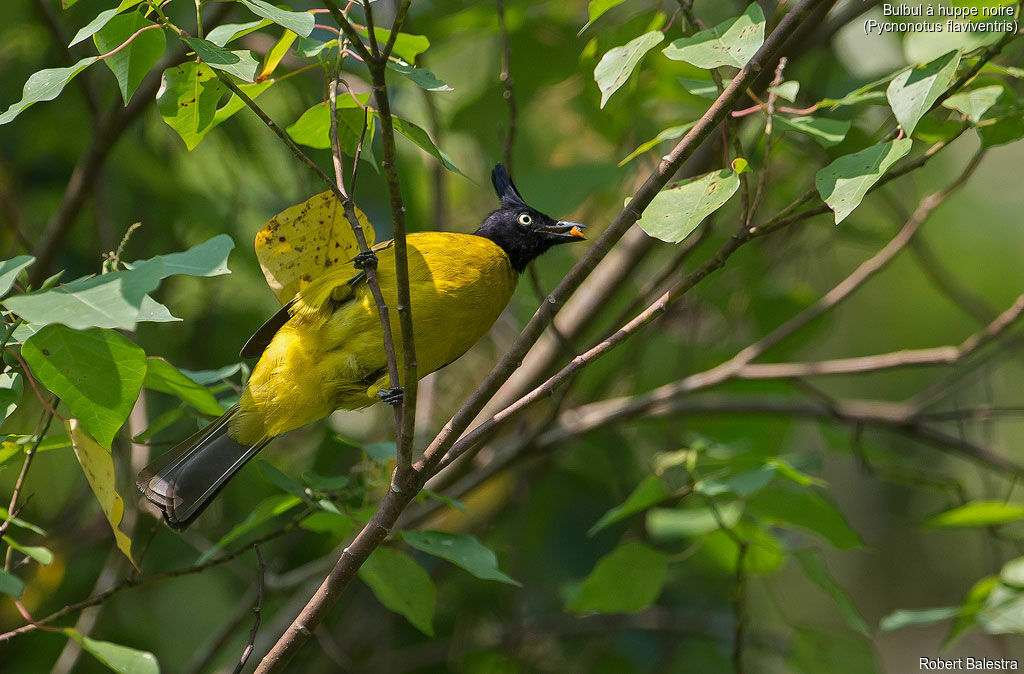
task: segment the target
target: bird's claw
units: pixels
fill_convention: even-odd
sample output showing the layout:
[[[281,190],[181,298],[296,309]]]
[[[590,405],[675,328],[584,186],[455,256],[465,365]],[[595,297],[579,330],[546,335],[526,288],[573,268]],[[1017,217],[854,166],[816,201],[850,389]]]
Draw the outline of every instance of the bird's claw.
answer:
[[[371,249],[358,254],[353,258],[352,263],[355,268],[360,270],[369,269],[376,269],[378,265],[378,259],[375,253]]]
[[[403,387],[391,388],[381,389],[377,394],[381,400],[393,406],[397,406],[403,404],[405,388]]]

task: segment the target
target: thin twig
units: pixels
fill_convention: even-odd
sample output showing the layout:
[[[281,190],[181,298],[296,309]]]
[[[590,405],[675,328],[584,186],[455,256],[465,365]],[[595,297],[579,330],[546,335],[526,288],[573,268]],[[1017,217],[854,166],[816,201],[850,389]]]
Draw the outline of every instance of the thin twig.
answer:
[[[258,544],[254,543],[252,547],[255,551],[257,557],[259,574],[258,579],[258,590],[256,603],[253,609],[255,614],[253,626],[250,631],[246,646],[236,666],[233,671],[233,674],[239,674],[250,656],[254,648],[255,639],[261,622],[261,613],[264,599],[265,581],[265,564]]]
[[[504,0],[496,0],[496,6],[502,40],[502,48],[501,67],[499,79],[503,86],[503,96],[507,103],[509,112],[508,127],[504,140],[503,149],[503,158],[510,175],[514,175],[513,166],[514,159],[513,154],[515,139],[518,128],[518,114],[517,103],[514,92],[514,84],[511,74],[511,47],[510,36],[506,20]]]
[[[825,420],[853,427],[858,424],[886,429],[1011,474],[1024,474],[1024,467],[988,448],[938,430],[926,423],[927,418],[918,418],[908,405],[875,400],[861,401],[846,400],[834,408],[822,404],[797,401],[787,398],[723,396],[704,395],[694,398],[680,396],[666,399],[649,393],[636,397],[623,397],[590,403],[565,412],[559,425],[540,436],[537,441],[538,451],[564,446],[569,439],[616,424],[639,418],[669,418],[677,416],[730,415],[766,415]]]
[[[402,341],[403,389],[401,421],[397,439],[397,462],[391,490],[411,489],[417,477],[412,465],[412,446],[414,438],[418,381],[418,364],[414,340],[414,327],[409,284],[408,252],[406,238],[405,209],[397,167],[397,156],[391,107],[386,84],[387,58],[394,40],[401,27],[412,0],[405,0],[399,9],[388,42],[383,51],[379,50],[372,24],[372,10],[368,0],[364,0],[371,50],[375,58],[368,62],[380,123],[383,154],[381,164],[387,183],[393,226],[398,312]]]
[[[85,608],[103,603],[122,590],[147,585],[169,579],[199,573],[213,567],[222,565],[235,559],[249,550],[252,546],[266,542],[289,532],[312,511],[306,510],[299,516],[293,519],[280,528],[259,537],[245,546],[233,552],[224,554],[209,560],[204,563],[171,571],[145,576],[129,577],[105,591],[81,601],[66,606],[30,624],[0,634],[0,643],[8,641],[22,634],[33,631]]]
[[[13,348],[5,348],[6,352],[14,356],[21,366],[22,370],[41,405],[54,416],[64,422],[66,421],[44,397],[29,367],[19,352]]]
[[[18,515],[19,509],[17,503],[33,458],[48,431],[54,416],[51,412],[43,412],[36,427],[37,434],[32,446],[25,451],[25,455],[21,469],[15,483],[10,501],[7,510],[9,518],[13,518]],[[11,523],[12,519],[5,519],[0,524],[0,537],[4,534]],[[5,570],[9,569],[9,556],[4,565]]]
[[[344,182],[344,166],[338,131],[337,112],[337,87],[341,79],[341,71],[339,62],[337,75],[329,82],[330,126],[330,134],[332,154],[337,189],[343,196],[341,203],[354,235],[360,252],[364,254],[370,250],[355,210],[353,198],[360,155],[368,124],[368,112],[364,110],[364,123],[353,164],[351,183],[351,190],[346,190]],[[383,344],[389,378],[389,385],[393,388],[400,385],[397,355],[392,332],[389,309],[376,276],[376,269],[372,266],[367,266],[364,270],[368,287],[374,300],[382,330]],[[393,411],[396,433],[400,432],[402,410],[394,406]]]
[[[735,674],[745,674],[743,658],[748,618],[746,608],[746,576],[745,565],[749,544],[741,539],[738,544],[734,586],[733,590],[734,594],[733,601],[735,625],[734,629],[732,659]]]

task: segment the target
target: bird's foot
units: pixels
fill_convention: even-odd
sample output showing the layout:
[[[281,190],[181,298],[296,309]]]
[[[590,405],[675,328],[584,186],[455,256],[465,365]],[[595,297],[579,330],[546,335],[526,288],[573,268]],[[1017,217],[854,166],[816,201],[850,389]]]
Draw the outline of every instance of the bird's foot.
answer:
[[[393,406],[397,406],[403,404],[405,390],[404,387],[391,388],[381,389],[377,394],[381,400]]]
[[[358,254],[353,258],[352,263],[355,268],[360,270],[369,269],[376,269],[378,265],[378,259],[375,253],[371,249]]]

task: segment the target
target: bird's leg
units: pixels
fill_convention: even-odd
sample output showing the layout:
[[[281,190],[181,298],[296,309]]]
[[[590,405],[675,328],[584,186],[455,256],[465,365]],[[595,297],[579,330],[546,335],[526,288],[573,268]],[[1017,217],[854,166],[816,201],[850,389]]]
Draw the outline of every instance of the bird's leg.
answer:
[[[375,253],[371,249],[356,255],[351,262],[356,269],[376,269],[378,265],[378,259]]]
[[[405,389],[402,387],[380,389],[377,394],[381,400],[393,406],[400,406],[403,402]]]

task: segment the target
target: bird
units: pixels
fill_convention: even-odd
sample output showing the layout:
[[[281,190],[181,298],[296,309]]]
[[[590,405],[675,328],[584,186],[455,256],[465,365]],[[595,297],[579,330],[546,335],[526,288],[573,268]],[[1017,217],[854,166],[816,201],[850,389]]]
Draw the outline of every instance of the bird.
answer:
[[[404,387],[391,388],[381,322],[367,282],[366,268],[375,266],[376,278],[387,306],[398,304],[394,240],[383,242],[312,279],[249,339],[239,354],[244,358],[259,358],[237,404],[216,420],[154,460],[139,473],[136,484],[142,495],[159,509],[165,522],[173,529],[186,529],[203,511],[228,481],[254,456],[274,438],[341,409],[357,410],[379,402],[401,404]],[[454,362],[487,333],[511,299],[519,277],[530,262],[554,246],[585,239],[583,224],[555,219],[530,206],[520,194],[503,164],[496,164],[490,176],[501,207],[488,214],[474,234],[434,231],[410,233],[406,238],[411,312],[419,378]],[[400,373],[403,369],[400,325],[390,321]]]

